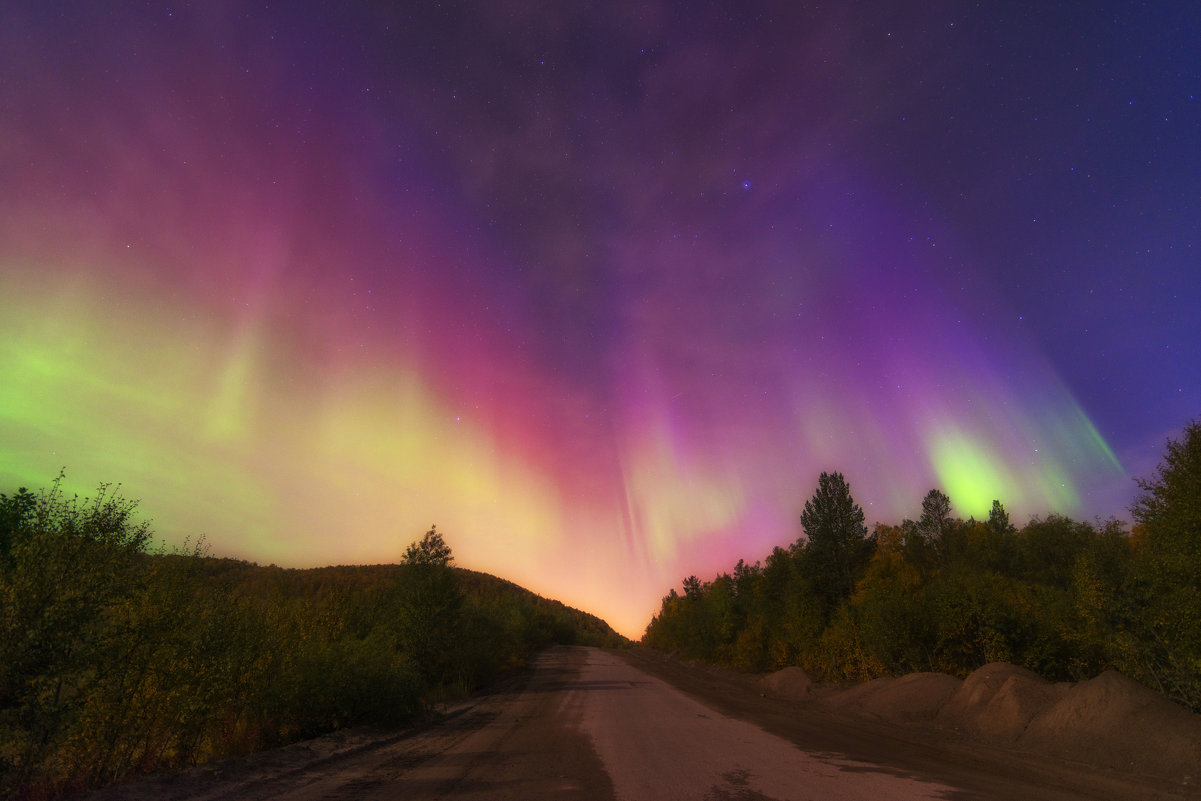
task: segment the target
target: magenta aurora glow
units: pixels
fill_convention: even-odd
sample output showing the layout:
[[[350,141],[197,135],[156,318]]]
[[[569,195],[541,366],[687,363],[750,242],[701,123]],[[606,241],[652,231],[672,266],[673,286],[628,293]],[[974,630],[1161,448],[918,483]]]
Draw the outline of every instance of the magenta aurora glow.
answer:
[[[1124,4],[1020,5],[1001,13],[937,2],[916,10],[883,1],[827,10],[789,3],[644,4],[140,3],[17,2],[0,11],[0,487],[45,486],[65,464],[73,489],[119,480],[170,542],[205,535],[215,553],[294,566],[396,561],[404,545],[436,522],[464,566],[489,571],[603,616],[626,635],[638,636],[666,588],[797,539],[800,509],[822,470],[842,470],[871,522],[916,517],[927,489],[945,489],[960,515],[982,515],[998,497],[1018,521],[1035,514],[1121,515],[1170,436],[1201,410],[1201,106],[1201,8],[1171,3],[1135,14]]]

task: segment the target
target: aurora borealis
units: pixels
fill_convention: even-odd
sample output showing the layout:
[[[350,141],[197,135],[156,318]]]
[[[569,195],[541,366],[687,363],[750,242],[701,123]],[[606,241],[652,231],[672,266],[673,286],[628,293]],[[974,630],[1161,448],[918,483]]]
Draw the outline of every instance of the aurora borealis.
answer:
[[[822,470],[842,470],[871,522],[916,517],[926,490],[944,488],[960,515],[982,515],[998,497],[1019,522],[1034,514],[1121,515],[1170,436],[1201,411],[1201,49],[1201,8],[1193,4],[1074,4],[732,3],[17,3],[0,10],[0,487],[45,487],[64,465],[74,490],[120,481],[170,543],[205,535],[214,553],[291,566],[390,561],[435,522],[463,566],[487,571],[600,615],[625,634],[637,637],[667,588],[797,539],[800,510]]]

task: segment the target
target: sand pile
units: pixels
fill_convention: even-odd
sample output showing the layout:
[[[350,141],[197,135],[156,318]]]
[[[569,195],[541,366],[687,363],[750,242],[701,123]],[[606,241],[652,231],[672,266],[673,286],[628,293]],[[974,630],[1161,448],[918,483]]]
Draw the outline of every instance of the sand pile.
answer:
[[[795,701],[808,701],[829,712],[901,724],[930,724],[955,731],[972,740],[1065,759],[1118,771],[1161,777],[1188,787],[1201,787],[1201,718],[1114,670],[1080,683],[1051,683],[1024,667],[996,662],[979,668],[963,680],[942,673],[923,673],[881,678],[841,690],[817,687],[803,670],[794,666],[763,677],[762,686],[769,694]]]
[[[962,681],[955,677],[940,673],[916,673],[896,678],[887,677],[876,679],[843,691],[824,700],[823,705],[832,711],[876,718],[892,722],[932,722],[942,707],[952,698],[962,685]]]
[[[809,700],[814,694],[814,686],[812,681],[801,667],[788,667],[766,676],[761,680],[765,691],[788,700],[799,701]]]
[[[1077,683],[1032,719],[1017,743],[1018,747],[1087,762],[1104,767],[1166,776],[1195,785],[1201,772],[1201,716],[1195,715],[1112,669],[1093,679]]]
[[[934,722],[941,727],[956,729],[971,738],[1095,765],[1104,768],[1161,776],[1191,786],[1201,783],[1201,718],[1113,670],[1078,684],[1048,682],[1029,670],[1011,664],[993,663],[974,671],[964,682],[945,674],[922,673],[896,678],[884,678],[846,689],[821,701],[823,706],[834,711],[900,723]]]
[[[1052,684],[1031,671],[1021,667],[1004,663],[989,663],[970,674],[956,693],[939,712],[936,719],[939,725],[959,730],[979,739],[1012,743],[1021,736],[1032,719],[1045,708],[1061,699],[1068,690],[1068,684]]]

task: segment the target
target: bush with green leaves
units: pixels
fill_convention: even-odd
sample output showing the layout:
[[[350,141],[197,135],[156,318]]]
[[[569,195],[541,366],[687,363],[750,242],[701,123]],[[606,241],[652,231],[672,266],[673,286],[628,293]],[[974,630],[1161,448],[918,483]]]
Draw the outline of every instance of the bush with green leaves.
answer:
[[[42,797],[102,786],[142,773],[242,754],[354,724],[397,725],[421,713],[431,702],[466,692],[520,664],[535,650],[553,641],[615,646],[623,642],[604,622],[493,577],[453,568],[450,548],[436,529],[408,547],[401,565],[288,570],[208,557],[203,543],[179,553],[150,553],[150,525],[136,518],[137,505],[106,484],[93,498],[66,497],[61,476],[45,492],[0,494],[0,796]]]
[[[1154,477],[1139,482],[1141,492],[1130,511],[1141,530],[1136,538],[1134,560],[1128,581],[1128,589],[1135,597],[1135,608],[1130,614],[1138,647],[1126,653],[1126,666],[1137,677],[1180,702],[1201,712],[1201,420],[1186,425],[1181,439],[1168,441],[1165,456]]]
[[[67,497],[61,488],[64,478],[61,474],[48,489],[35,495],[22,488],[11,496],[0,494],[0,777],[0,786],[21,785],[60,753],[75,720],[106,676],[127,632],[122,614],[125,601],[140,590],[143,578],[139,567],[150,538],[149,524],[136,520],[136,502],[125,500],[116,489],[103,484],[92,498]]]

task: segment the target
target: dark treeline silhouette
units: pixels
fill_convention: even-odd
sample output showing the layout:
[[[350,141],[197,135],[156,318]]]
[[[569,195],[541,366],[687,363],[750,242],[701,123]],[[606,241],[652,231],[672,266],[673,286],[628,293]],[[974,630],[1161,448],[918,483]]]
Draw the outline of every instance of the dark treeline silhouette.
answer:
[[[920,517],[897,526],[877,524],[870,535],[843,475],[823,473],[800,518],[805,536],[750,566],[741,559],[733,570],[704,583],[693,575],[684,580],[682,594],[670,591],[642,639],[650,647],[752,671],[772,670],[795,665],[826,681],[845,683],[926,670],[964,676],[987,662],[1013,662],[1054,680],[1081,680],[1113,667],[1195,711],[1201,711],[1201,421],[1188,424],[1181,440],[1169,441],[1165,458],[1153,479],[1139,481],[1140,493],[1131,510],[1135,524],[1130,532],[1119,520],[1094,525],[1055,515],[1033,519],[1018,530],[998,501],[985,521],[953,519],[948,497],[934,489],[922,500]]]
[[[66,498],[60,489],[61,477],[48,490],[0,495],[0,797],[38,798],[110,784],[148,771],[248,753],[350,725],[392,725],[412,719],[434,702],[461,695],[522,664],[533,651],[551,643],[615,646],[625,642],[602,621],[495,577],[454,567],[450,549],[435,528],[405,551],[401,564],[292,570],[206,556],[203,546],[174,554],[150,553],[151,529],[135,519],[136,505],[104,485],[93,499]]]

